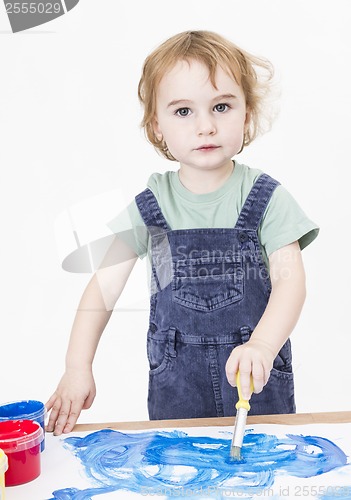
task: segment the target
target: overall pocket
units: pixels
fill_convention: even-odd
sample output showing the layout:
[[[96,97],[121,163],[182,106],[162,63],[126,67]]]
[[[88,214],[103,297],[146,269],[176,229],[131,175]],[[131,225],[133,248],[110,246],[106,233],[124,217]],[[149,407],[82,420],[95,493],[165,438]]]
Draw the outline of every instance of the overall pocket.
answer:
[[[292,357],[291,342],[289,338],[282,347],[275,359],[273,365],[272,371],[278,373],[284,374],[287,377],[292,376]]]
[[[211,311],[226,306],[242,299],[243,295],[244,280],[242,262],[240,254],[228,256],[191,258],[182,260],[178,259],[173,261],[173,278],[172,282],[173,298],[175,302],[191,309],[206,311]]]
[[[150,329],[147,336],[147,355],[149,363],[149,375],[155,375],[161,373],[166,369],[171,359],[176,356],[174,348],[175,336],[175,330],[172,329],[164,332],[155,332]]]

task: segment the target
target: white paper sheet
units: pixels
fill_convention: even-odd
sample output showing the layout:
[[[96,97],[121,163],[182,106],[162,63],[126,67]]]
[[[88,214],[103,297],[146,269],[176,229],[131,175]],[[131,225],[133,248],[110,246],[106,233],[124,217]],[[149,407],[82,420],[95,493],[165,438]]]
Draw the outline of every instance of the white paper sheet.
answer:
[[[256,499],[260,498],[289,499],[298,498],[322,500],[338,499],[351,500],[351,424],[318,424],[297,426],[269,425],[247,425],[242,452],[243,461],[239,463],[228,462],[233,427],[211,427],[172,429],[150,429],[142,431],[111,431],[83,432],[57,437],[46,434],[46,450],[41,454],[42,472],[37,479],[24,485],[6,488],[6,500],[90,499],[130,499],[147,498],[161,500],[176,498],[191,498],[199,500],[234,498]],[[78,439],[74,446],[67,447],[67,443],[76,437]],[[82,494],[83,489],[90,489],[90,493]],[[77,457],[80,451],[85,457]],[[82,449],[76,446],[84,443]],[[63,494],[65,488],[70,489]]]

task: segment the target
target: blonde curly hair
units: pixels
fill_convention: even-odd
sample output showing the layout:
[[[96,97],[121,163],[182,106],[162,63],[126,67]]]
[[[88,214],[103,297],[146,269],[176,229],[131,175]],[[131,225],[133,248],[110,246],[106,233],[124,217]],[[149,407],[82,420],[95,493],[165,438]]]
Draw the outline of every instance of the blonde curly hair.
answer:
[[[248,145],[260,134],[270,128],[272,119],[264,111],[264,103],[270,93],[273,74],[273,67],[267,59],[257,57],[241,49],[233,43],[216,33],[209,31],[202,30],[198,31],[186,31],[169,38],[158,47],[145,59],[138,87],[138,97],[144,109],[144,113],[141,125],[144,129],[147,138],[160,154],[170,160],[176,160],[169,151],[163,139],[159,140],[155,135],[153,125],[156,114],[156,95],[158,86],[165,73],[171,70],[179,60],[197,60],[207,66],[211,83],[216,88],[215,76],[218,65],[232,77],[242,87],[245,97],[249,120],[248,126],[244,136],[243,147]]]

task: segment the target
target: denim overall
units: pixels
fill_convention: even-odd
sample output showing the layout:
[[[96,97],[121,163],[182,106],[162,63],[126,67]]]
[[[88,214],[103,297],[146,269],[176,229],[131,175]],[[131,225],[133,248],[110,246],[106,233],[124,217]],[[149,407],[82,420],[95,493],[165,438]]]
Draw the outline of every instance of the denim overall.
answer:
[[[228,358],[234,348],[248,341],[252,332],[265,310],[271,289],[270,277],[263,260],[258,238],[258,229],[263,215],[274,190],[279,183],[263,173],[254,184],[245,202],[234,228],[170,229],[151,190],[147,189],[135,197],[137,205],[151,238],[152,282],[147,350],[150,368],[149,377],[148,407],[150,419],[175,419],[230,416],[236,414],[237,389],[231,387],[226,378],[225,367]],[[276,358],[267,384],[261,393],[252,395],[250,414],[295,413],[291,348],[289,339],[284,345]]]

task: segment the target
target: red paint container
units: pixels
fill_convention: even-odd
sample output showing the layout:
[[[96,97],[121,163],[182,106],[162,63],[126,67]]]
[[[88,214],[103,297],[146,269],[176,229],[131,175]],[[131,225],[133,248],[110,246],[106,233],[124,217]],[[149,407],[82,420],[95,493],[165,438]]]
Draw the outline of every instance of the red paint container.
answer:
[[[8,420],[0,423],[0,448],[4,451],[8,458],[8,469],[5,474],[5,486],[13,486],[29,482],[38,477],[41,471],[40,452],[40,446],[44,436],[44,432],[39,423],[29,420]]]
[[[6,420],[33,420],[39,422],[44,431],[45,431],[45,423],[46,409],[43,403],[39,401],[35,400],[21,400],[5,403],[0,405],[0,422]],[[43,451],[45,447],[45,432],[44,433],[44,439],[41,444],[41,451]]]

